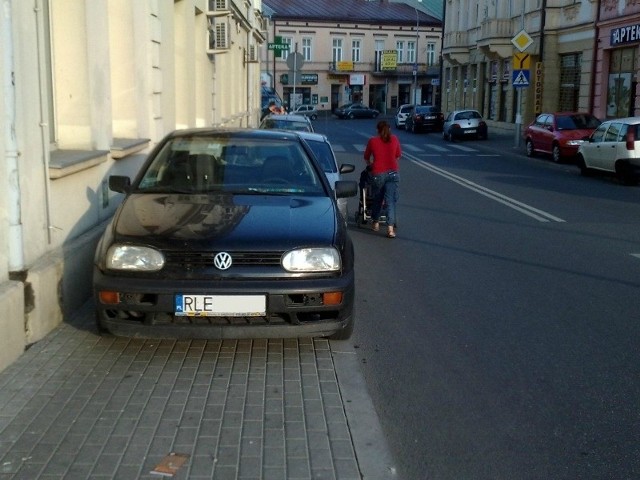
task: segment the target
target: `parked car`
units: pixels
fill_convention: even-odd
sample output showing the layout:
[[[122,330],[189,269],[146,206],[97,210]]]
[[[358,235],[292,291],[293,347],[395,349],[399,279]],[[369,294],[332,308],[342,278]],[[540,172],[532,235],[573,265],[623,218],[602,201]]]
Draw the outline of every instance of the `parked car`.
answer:
[[[580,145],[602,122],[589,113],[573,112],[557,112],[539,114],[534,121],[525,129],[524,137],[527,155],[531,157],[538,153],[550,154],[554,162],[560,162],[572,158],[577,154]]]
[[[314,132],[314,129],[310,120],[309,117],[303,115],[287,114],[270,114],[261,121],[259,128],[262,129],[273,129],[288,130],[301,131]]]
[[[366,118],[376,118],[379,114],[378,110],[367,107],[360,103],[352,103],[343,105],[335,109],[334,114],[339,118],[343,119]]]
[[[332,147],[327,137],[324,135],[317,133],[300,132],[299,134],[307,143],[319,161],[332,187],[341,179],[341,175],[353,172],[356,167],[352,164],[343,164],[338,167],[337,159]],[[339,198],[337,200],[340,213],[346,223],[348,218],[348,205],[347,198]]]
[[[640,117],[625,118],[605,121],[599,125],[587,140],[580,144],[577,156],[577,164],[582,174],[586,176],[596,171],[614,173],[624,185],[633,185],[638,183],[640,172]]]
[[[158,338],[253,338],[325,336],[338,340],[350,337],[354,323],[354,248],[335,200],[357,195],[358,182],[339,180],[332,187],[308,144],[295,132],[250,129],[193,129],[172,132],[157,144],[132,182],[127,176],[110,176],[109,189],[126,195],[99,242],[95,256],[93,280],[98,329],[118,335]]]
[[[318,115],[318,111],[314,105],[300,105],[291,113],[298,115],[303,115],[308,117],[312,120],[313,120],[317,119]]]
[[[396,114],[394,123],[396,128],[401,129],[405,128],[406,119],[410,112],[413,107],[413,104],[402,104],[398,109]]]
[[[443,138],[449,141],[453,141],[457,139],[472,138],[488,140],[488,127],[481,114],[475,110],[457,110],[449,113],[443,125]]]
[[[414,133],[425,130],[442,131],[444,122],[444,116],[438,107],[422,105],[412,107],[406,120],[405,129]]]

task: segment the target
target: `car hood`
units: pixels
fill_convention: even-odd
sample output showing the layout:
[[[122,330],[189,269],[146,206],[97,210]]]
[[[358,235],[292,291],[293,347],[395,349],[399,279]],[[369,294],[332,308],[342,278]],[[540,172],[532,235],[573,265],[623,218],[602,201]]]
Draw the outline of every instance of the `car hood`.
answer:
[[[305,245],[334,244],[337,225],[334,203],[326,197],[255,195],[153,194],[130,194],[122,204],[112,224],[114,241],[128,241],[145,243],[167,248],[177,245],[203,249],[208,248],[244,249],[285,249]]]
[[[558,132],[560,138],[567,140],[576,140],[576,139],[580,140],[590,136],[595,129],[577,129],[575,130],[563,130]]]

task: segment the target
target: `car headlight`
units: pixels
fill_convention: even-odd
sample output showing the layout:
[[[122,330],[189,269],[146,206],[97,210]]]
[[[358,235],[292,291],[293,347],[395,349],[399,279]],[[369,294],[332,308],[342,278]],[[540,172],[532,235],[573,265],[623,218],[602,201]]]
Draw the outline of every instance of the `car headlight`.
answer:
[[[336,271],[340,270],[341,266],[341,261],[339,253],[336,249],[332,247],[326,248],[306,248],[289,251],[283,256],[282,263],[283,267],[288,271],[293,272],[313,272]]]
[[[125,245],[113,245],[107,250],[106,261],[106,268],[114,270],[121,270],[150,272],[157,271],[163,268],[165,262],[164,255],[159,251],[145,246]]]
[[[578,146],[582,144],[583,142],[583,140],[570,140],[566,142],[566,145],[571,146]]]

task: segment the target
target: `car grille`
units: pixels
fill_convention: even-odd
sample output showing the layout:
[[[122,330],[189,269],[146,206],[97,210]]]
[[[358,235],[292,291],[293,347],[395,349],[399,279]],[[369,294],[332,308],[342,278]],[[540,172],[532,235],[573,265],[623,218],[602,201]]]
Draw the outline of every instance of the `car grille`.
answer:
[[[214,266],[214,257],[219,252],[164,252],[166,263],[168,266],[186,268],[202,268]],[[232,256],[233,266],[279,266],[284,252],[280,251],[249,251],[245,252],[228,252]]]

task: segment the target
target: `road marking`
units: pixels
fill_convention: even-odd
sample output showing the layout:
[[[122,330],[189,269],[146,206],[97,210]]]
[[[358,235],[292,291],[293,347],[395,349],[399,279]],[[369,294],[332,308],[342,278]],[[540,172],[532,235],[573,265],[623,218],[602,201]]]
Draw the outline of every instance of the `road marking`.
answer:
[[[409,151],[416,152],[420,152],[424,151],[420,147],[413,145],[409,144],[405,144],[402,148]]]
[[[631,253],[630,255],[639,259],[640,259],[640,253]]]
[[[456,149],[466,152],[476,152],[479,151],[470,147],[465,146],[461,145],[453,144],[449,147]]]
[[[429,149],[441,152],[448,152],[449,150],[448,148],[437,145],[428,144],[427,147]]]
[[[414,158],[408,158],[414,163],[420,167],[428,170],[473,191],[522,213],[541,222],[547,222],[551,221],[558,222],[565,222],[565,220],[526,204],[470,181],[462,177],[458,176],[425,161]]]
[[[334,152],[345,152],[346,150],[343,145],[337,144],[332,144],[332,145]]]

